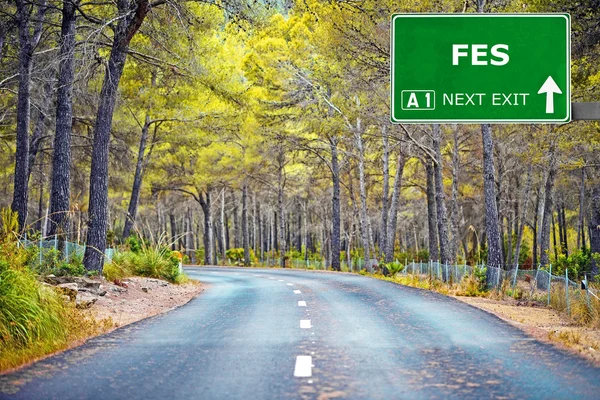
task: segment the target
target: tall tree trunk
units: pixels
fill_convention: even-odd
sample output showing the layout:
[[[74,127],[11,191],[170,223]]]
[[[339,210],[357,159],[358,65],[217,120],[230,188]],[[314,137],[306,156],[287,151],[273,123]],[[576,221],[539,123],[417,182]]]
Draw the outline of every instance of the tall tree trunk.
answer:
[[[29,11],[29,2],[22,0],[16,0],[17,22],[19,35],[19,84],[17,98],[16,150],[14,180],[14,191],[11,209],[18,214],[19,230],[23,230],[26,224],[28,209],[29,152],[30,98],[32,64],[33,60],[33,52],[39,41],[42,30],[42,24],[46,10],[46,0],[38,5],[35,20],[37,19],[33,34],[30,32],[31,26],[31,17]]]
[[[448,236],[448,221],[442,173],[443,169],[441,150],[441,145],[442,137],[440,125],[435,124],[431,126],[433,132],[432,139],[432,143],[435,154],[434,172],[437,212],[438,231],[440,252],[440,261],[444,264],[452,264],[453,262],[450,252],[450,246]],[[446,275],[446,268],[443,268],[443,279],[445,282],[449,279]]]
[[[73,104],[72,100],[74,76],[75,71],[74,64],[76,24],[76,5],[80,0],[63,1],[59,62],[59,68],[57,88],[56,125],[55,131],[50,204],[52,218],[50,228],[51,235],[68,231],[69,222],[68,213],[70,206],[70,179],[71,157],[71,141],[73,114]]]
[[[177,239],[176,241],[177,231],[176,223],[175,219],[175,215],[171,212],[169,215],[170,226],[171,230],[171,238],[170,238],[172,250],[176,250],[176,245]]]
[[[582,234],[584,234],[585,229],[584,225],[585,191],[585,168],[581,167],[581,175],[579,197],[579,209],[578,224],[577,245],[577,249],[581,249],[586,246],[584,244],[582,245]]]
[[[222,258],[225,259],[227,258],[226,252],[227,250],[226,227],[225,208],[225,188],[222,189],[221,196],[220,219],[221,233],[222,249]]]
[[[549,165],[548,172],[545,184],[545,196],[543,217],[541,234],[540,253],[540,262],[543,267],[549,265],[550,236],[551,222],[553,218],[553,192],[556,174],[557,172],[557,159],[555,146],[553,143],[549,153]]]
[[[528,173],[526,185],[523,196],[522,201],[521,214],[519,218],[520,223],[518,228],[513,264],[516,267],[519,262],[519,258],[523,236],[524,228],[526,221],[528,211],[529,199],[532,185],[533,169],[533,164],[529,164]]]
[[[552,232],[553,246],[554,250],[555,260],[558,260],[559,253],[558,248],[559,245],[557,240],[556,233],[556,225],[555,220],[554,213],[552,213]]]
[[[370,249],[369,232],[368,213],[366,201],[366,186],[364,172],[364,149],[363,145],[362,134],[360,131],[360,121],[356,124],[358,125],[355,134],[355,142],[358,152],[358,163],[359,183],[360,205],[360,216],[361,234],[364,256],[365,265],[369,270],[371,269],[370,262]]]
[[[500,268],[503,263],[501,232],[499,228],[498,213],[496,199],[495,186],[493,144],[492,132],[490,124],[481,124],[483,148],[483,162],[484,188],[486,232],[488,243],[488,265],[494,266]],[[483,13],[486,2],[485,0],[477,0],[477,13]],[[487,274],[487,281],[491,283],[492,271],[488,267]]]
[[[395,178],[393,186],[392,197],[389,212],[390,215],[387,224],[387,235],[386,233],[387,240],[385,258],[386,262],[392,262],[394,257],[394,251],[396,238],[397,220],[399,210],[402,182],[402,178],[406,160],[405,154],[400,150],[397,161]]]
[[[486,230],[488,249],[488,256],[487,265],[494,267],[501,268],[503,264],[503,258],[501,238],[501,233],[499,228],[498,211],[496,200],[495,175],[494,166],[493,141],[491,127],[489,124],[481,124],[483,148],[483,163],[484,185],[485,213]],[[488,268],[487,273],[487,280],[491,283],[492,275],[492,270]]]
[[[600,252],[600,180],[597,173],[589,173],[590,177],[594,180],[591,187],[590,210],[590,217],[588,221],[589,227],[590,251],[597,256],[592,257],[591,266],[591,274],[593,279],[600,273],[600,261],[597,257]]]
[[[242,233],[242,241],[244,252],[244,266],[251,266],[251,261],[249,243],[248,215],[248,186],[246,182],[244,182],[242,188],[242,219],[241,223]]]
[[[51,81],[47,81],[44,85],[42,94],[43,98],[42,97],[40,108],[38,111],[37,119],[30,139],[29,150],[29,158],[28,162],[29,168],[27,181],[29,182],[35,163],[36,158],[39,151],[39,148],[44,136],[43,134],[46,130],[46,122],[52,97],[52,86]],[[50,234],[53,235],[52,231]]]
[[[332,138],[330,141],[332,178],[333,183],[332,206],[332,219],[331,242],[331,250],[332,254],[331,261],[331,266],[333,270],[340,271],[341,269],[340,261],[341,243],[341,234],[340,229],[341,225],[340,208],[340,171],[338,155],[338,147],[337,138]]]
[[[128,237],[135,222],[141,188],[143,172],[143,166],[150,123],[150,119],[149,115],[146,115],[144,125],[142,126],[141,135],[134,177],[133,185],[123,232],[123,237],[124,239]]]
[[[567,228],[566,215],[565,208],[564,199],[562,200],[560,209],[562,222],[562,236],[561,247],[562,253],[566,255],[567,257],[569,256],[568,245]]]
[[[204,215],[204,233],[203,237],[204,253],[204,265],[216,265],[216,260],[214,259],[213,244],[213,223],[212,216],[210,188],[208,188],[204,194],[200,192],[198,196],[198,200],[203,211]]]
[[[280,253],[280,267],[285,268],[285,261],[287,246],[286,242],[285,227],[284,200],[284,185],[285,187],[284,177],[285,155],[283,147],[280,146],[279,152],[277,156],[278,168],[277,204],[278,204],[278,226]]]
[[[438,231],[437,222],[437,209],[435,193],[435,186],[434,169],[432,163],[428,158],[424,163],[426,170],[426,194],[428,218],[428,235],[429,255],[429,259],[433,261],[439,261]]]
[[[452,186],[450,212],[450,228],[451,232],[450,251],[451,260],[455,260],[457,255],[459,238],[459,214],[458,197],[459,175],[458,175],[460,167],[459,150],[459,139],[458,135],[459,129],[455,128],[453,132],[452,172]]]
[[[387,248],[388,238],[388,222],[389,212],[388,208],[389,192],[389,140],[385,124],[382,128],[383,154],[383,177],[381,223],[381,231],[380,250],[385,256],[386,262],[390,262],[393,260],[388,260],[388,252]]]
[[[303,251],[302,250],[303,236],[303,226],[302,213],[300,210],[302,209],[301,205],[300,205],[297,217],[297,225],[296,230],[297,228],[296,241],[296,250],[299,252]]]
[[[104,261],[104,253],[106,246],[107,218],[108,210],[108,170],[110,134],[118,87],[124,67],[131,40],[143,22],[149,10],[149,0],[118,0],[117,5],[120,17],[115,28],[113,42],[107,68],[102,86],[94,131],[91,168],[90,172],[89,219],[86,250],[84,257],[84,264],[87,270],[102,272]]]

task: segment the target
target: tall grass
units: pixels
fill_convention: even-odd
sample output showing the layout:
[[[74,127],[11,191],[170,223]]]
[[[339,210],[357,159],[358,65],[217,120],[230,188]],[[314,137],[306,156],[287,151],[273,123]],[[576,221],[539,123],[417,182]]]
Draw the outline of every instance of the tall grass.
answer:
[[[143,241],[129,240],[128,249],[116,253],[111,261],[104,266],[103,274],[106,279],[110,281],[120,280],[129,276],[142,276],[163,279],[175,283],[182,283],[187,281],[187,277],[179,271],[179,261],[165,243],[149,244]]]
[[[73,341],[88,337],[107,328],[110,322],[98,323],[89,315],[78,309],[71,303],[67,301],[53,288],[38,282],[36,273],[27,267],[28,253],[17,245],[16,225],[16,214],[3,209],[0,233],[0,371],[18,365],[49,353],[63,349]]]

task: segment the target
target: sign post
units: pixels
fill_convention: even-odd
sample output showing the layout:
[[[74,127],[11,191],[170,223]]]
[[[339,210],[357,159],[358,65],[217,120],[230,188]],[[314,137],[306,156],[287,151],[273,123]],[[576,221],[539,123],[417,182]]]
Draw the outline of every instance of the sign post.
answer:
[[[391,121],[395,123],[567,123],[571,121],[570,76],[570,16],[566,14],[394,14],[392,18],[391,41]]]

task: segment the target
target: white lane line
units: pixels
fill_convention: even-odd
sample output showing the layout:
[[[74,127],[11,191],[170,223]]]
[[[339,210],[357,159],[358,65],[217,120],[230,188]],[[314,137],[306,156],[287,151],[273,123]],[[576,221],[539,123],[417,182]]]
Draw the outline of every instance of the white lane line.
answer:
[[[312,320],[300,320],[300,328],[303,329],[310,329],[312,328],[311,321]]]
[[[294,377],[312,377],[312,356],[297,356],[294,372]]]
[[[285,285],[290,286],[295,286],[291,283],[288,283]]]
[[[262,275],[257,274],[253,274],[254,277],[259,277]]]
[[[278,282],[284,282],[284,280],[280,279],[279,278]]]
[[[293,293],[297,294],[301,294],[301,291],[299,290],[294,290]]]
[[[272,277],[268,277],[268,279],[272,279],[272,280],[276,278]]]
[[[307,305],[306,306],[306,301],[298,301],[298,306],[301,307],[306,307]]]

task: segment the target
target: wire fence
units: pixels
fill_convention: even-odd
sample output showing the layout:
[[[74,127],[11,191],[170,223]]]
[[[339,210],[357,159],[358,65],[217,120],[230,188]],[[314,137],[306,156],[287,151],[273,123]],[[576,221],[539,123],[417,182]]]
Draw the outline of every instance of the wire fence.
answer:
[[[69,262],[75,257],[83,258],[86,249],[86,245],[68,241],[60,242],[57,236],[52,237],[48,237],[33,241],[26,239],[21,239],[20,244],[26,248],[32,248],[37,247],[39,264],[43,264],[50,257],[54,257],[50,250],[58,251],[60,246],[62,260]],[[106,261],[110,261],[114,257],[115,251],[114,247],[105,249],[104,254]]]
[[[568,269],[561,275],[553,273],[551,264],[547,269],[539,267],[535,269],[522,269],[516,266],[495,267],[483,264],[474,266],[462,264],[445,264],[433,261],[421,262],[404,260],[403,267],[399,273],[405,276],[409,275],[424,279],[432,279],[453,284],[458,284],[469,276],[476,275],[486,280],[487,287],[519,300],[528,300],[546,304],[560,311],[565,311],[570,315],[574,307],[579,307],[583,304],[588,308],[588,312],[600,313],[600,294],[590,286],[587,277],[582,280],[576,280],[572,275],[570,278]],[[287,259],[284,265],[289,268],[323,270],[328,269],[327,261]],[[361,259],[341,262],[341,270],[347,272],[360,272],[367,265],[369,269],[377,268],[377,260],[370,260],[367,264]],[[280,267],[280,261],[278,257],[268,257],[260,262],[258,266],[271,267]],[[230,265],[236,264],[228,260]]]
[[[587,277],[582,280],[575,281],[569,275],[569,270],[565,269],[564,274],[558,275],[552,273],[552,264],[546,269],[538,267],[537,269],[520,269],[518,265],[511,268],[504,268],[481,265],[470,266],[466,265],[450,265],[431,261],[426,263],[420,262],[407,262],[401,273],[405,275],[416,275],[422,278],[429,278],[451,283],[459,283],[466,277],[477,273],[481,276],[487,276],[487,287],[496,290],[520,300],[530,300],[538,302],[543,302],[561,311],[566,311],[570,316],[574,303],[578,308],[584,303],[590,310],[595,302],[600,301],[598,292],[590,287]]]

